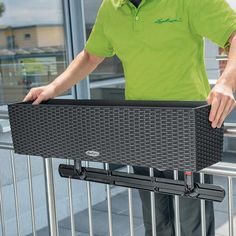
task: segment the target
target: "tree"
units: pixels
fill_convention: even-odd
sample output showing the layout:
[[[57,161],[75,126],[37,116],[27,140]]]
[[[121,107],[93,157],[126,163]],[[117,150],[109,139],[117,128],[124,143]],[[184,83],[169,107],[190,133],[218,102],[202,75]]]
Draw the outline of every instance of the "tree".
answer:
[[[5,10],[5,7],[3,2],[0,2],[0,18]]]

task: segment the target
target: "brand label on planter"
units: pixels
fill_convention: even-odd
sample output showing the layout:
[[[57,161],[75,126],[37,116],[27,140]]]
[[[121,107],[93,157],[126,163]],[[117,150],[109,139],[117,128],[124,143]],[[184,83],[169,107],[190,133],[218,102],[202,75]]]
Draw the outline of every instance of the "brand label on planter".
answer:
[[[86,155],[90,156],[91,157],[96,157],[100,155],[100,153],[96,151],[86,151]]]

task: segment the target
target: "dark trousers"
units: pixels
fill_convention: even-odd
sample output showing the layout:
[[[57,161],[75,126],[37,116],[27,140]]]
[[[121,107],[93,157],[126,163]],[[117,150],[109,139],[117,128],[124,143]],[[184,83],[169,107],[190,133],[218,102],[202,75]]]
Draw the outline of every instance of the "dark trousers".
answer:
[[[200,200],[185,198],[180,198],[180,214],[181,236],[201,236],[201,219]],[[174,223],[174,200],[173,196],[161,194],[155,194],[156,221],[156,228],[157,236],[175,236]],[[152,236],[151,212],[150,191],[139,190],[140,195],[142,203],[143,216],[145,229],[145,236]],[[206,201],[206,228],[207,236],[215,236],[215,227],[214,216],[213,203],[209,201]],[[167,178],[173,178],[173,171],[160,171],[155,169],[154,174],[156,177]],[[149,176],[149,169],[141,167],[133,167],[135,174],[145,175]],[[214,179],[210,176],[205,176],[205,183],[212,183]],[[199,183],[199,174],[194,174],[194,180]],[[179,172],[179,179],[183,180],[184,177],[183,172]]]

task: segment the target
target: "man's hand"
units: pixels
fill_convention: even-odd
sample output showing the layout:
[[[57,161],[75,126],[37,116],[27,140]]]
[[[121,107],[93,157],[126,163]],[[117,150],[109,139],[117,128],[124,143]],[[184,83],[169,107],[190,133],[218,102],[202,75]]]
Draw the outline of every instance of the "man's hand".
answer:
[[[229,39],[229,50],[228,61],[225,69],[221,76],[207,98],[208,104],[211,104],[211,111],[209,117],[209,119],[212,123],[212,127],[215,128],[220,128],[225,119],[230,112],[235,108],[236,104],[234,97],[234,93],[236,90],[236,30],[235,33],[234,31]]]
[[[84,78],[96,68],[105,58],[103,57],[98,56],[89,54],[86,50],[82,50],[70,64],[67,69],[48,85],[35,88],[32,88],[29,92],[25,97],[23,101],[29,101],[34,100],[33,105],[39,104],[40,103],[45,100],[52,98],[61,94],[83,79]]]
[[[56,95],[55,90],[55,86],[54,88],[53,84],[47,84],[49,85],[33,88],[31,88],[31,89],[28,94],[27,94],[23,100],[23,102],[30,101],[35,101],[31,104],[33,105],[36,105],[42,103],[40,102],[45,101],[51,98],[54,98]]]
[[[209,117],[209,119],[212,123],[212,127],[215,128],[220,128],[225,119],[230,112],[235,108],[236,104],[233,93],[233,89],[228,85],[221,83],[217,83],[211,91],[207,99],[208,104],[211,104],[211,111]]]

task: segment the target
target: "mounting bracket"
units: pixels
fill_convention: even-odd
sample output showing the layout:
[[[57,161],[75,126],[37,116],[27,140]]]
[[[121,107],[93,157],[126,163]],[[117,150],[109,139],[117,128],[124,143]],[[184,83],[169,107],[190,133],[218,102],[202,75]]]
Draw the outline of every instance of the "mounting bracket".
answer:
[[[206,200],[220,202],[224,199],[225,195],[225,190],[221,187],[210,184],[206,184],[194,183],[193,176],[192,172],[185,172],[185,177],[184,181],[162,178],[152,177],[120,172],[116,171],[112,171],[95,168],[86,167],[82,167],[81,161],[75,160],[75,164],[71,165],[59,164],[59,173],[61,177],[81,180],[94,182],[113,185],[118,186],[151,191],[156,193],[172,195],[179,195],[177,196]]]

